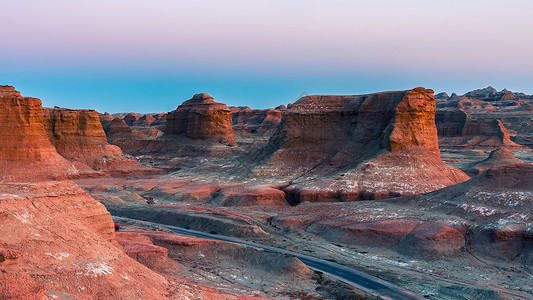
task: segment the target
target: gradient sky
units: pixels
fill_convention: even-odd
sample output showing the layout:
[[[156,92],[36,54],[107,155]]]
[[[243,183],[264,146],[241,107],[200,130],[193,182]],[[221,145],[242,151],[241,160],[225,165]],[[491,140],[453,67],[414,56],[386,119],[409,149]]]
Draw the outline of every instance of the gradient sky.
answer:
[[[28,0],[0,1],[1,16],[0,65],[0,84],[14,85],[23,95],[41,98],[45,106],[95,109],[101,112],[159,112],[172,110],[195,93],[206,92],[228,105],[245,105],[256,108],[273,107],[295,101],[302,94],[357,94],[388,90],[410,89],[419,86],[441,91],[462,93],[491,85],[500,90],[504,88],[533,94],[533,0],[445,0],[185,0],[101,0],[83,1],[61,0]]]

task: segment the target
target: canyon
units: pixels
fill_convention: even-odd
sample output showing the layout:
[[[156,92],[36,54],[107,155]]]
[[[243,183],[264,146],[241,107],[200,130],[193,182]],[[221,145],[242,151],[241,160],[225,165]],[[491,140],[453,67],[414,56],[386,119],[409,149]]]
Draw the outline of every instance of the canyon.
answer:
[[[166,225],[257,242],[335,262],[362,271],[429,299],[524,299],[533,297],[531,262],[533,258],[533,96],[488,87],[457,96],[422,88],[360,95],[315,95],[302,97],[294,103],[267,109],[228,106],[201,92],[167,113],[132,113],[102,114],[90,109],[42,108],[40,99],[24,97],[13,86],[0,86],[0,168],[2,172],[0,186],[0,299],[94,299],[98,298],[135,299],[380,299],[379,291],[364,290],[310,267],[295,257],[225,241],[174,234]],[[114,223],[120,224],[120,231],[114,232]]]

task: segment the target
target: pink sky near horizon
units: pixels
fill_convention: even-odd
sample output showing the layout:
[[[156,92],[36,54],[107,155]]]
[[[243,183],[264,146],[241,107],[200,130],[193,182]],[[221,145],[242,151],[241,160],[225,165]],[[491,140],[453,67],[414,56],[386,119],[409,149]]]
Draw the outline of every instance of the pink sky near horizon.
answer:
[[[62,72],[65,76],[70,72],[103,73],[192,74],[200,75],[210,72],[219,76],[275,76],[281,74],[294,77],[311,78],[373,74],[389,74],[401,76],[434,76],[451,80],[448,85],[443,81],[443,89],[459,78],[469,79],[484,78],[497,86],[499,78],[508,82],[515,77],[526,83],[533,80],[533,0],[497,0],[446,1],[408,0],[403,1],[381,0],[185,0],[76,1],[62,0],[22,0],[0,4],[3,14],[0,23],[2,42],[0,58],[5,74],[0,70],[0,79],[6,80],[14,69],[23,72]],[[533,92],[533,85],[522,87],[522,91]]]
[[[2,54],[17,58],[63,62],[80,60],[110,62],[126,64],[134,60],[159,66],[179,67],[183,63],[224,65],[229,61],[237,66],[286,65],[343,68],[382,66],[396,68],[425,68],[428,64],[445,71],[457,67],[486,69],[489,64],[504,71],[508,68],[519,72],[533,68],[533,60],[530,54],[533,47],[533,1],[423,1],[419,0],[397,1],[341,1],[286,0],[282,1],[246,1],[242,0],[196,1],[124,1],[30,1],[2,4],[9,13],[0,20],[0,25],[4,28]]]

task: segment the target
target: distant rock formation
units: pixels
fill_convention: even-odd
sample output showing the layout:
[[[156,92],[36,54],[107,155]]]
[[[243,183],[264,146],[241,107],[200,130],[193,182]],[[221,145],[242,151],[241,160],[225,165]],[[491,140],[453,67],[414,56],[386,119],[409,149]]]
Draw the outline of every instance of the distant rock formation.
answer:
[[[179,135],[184,134],[187,138],[195,140],[204,140],[212,138],[217,140],[218,142],[230,145],[236,145],[232,127],[232,115],[230,110],[225,104],[216,102],[212,99],[214,98],[205,93],[193,95],[194,97],[184,102],[175,110],[168,113],[165,135]]]
[[[351,201],[361,199],[378,199],[407,194],[427,192],[466,180],[468,176],[458,169],[444,164],[440,159],[435,121],[435,101],[432,90],[417,88],[409,91],[390,92],[353,96],[311,96],[303,97],[286,112],[276,134],[271,139],[267,149],[273,149],[254,170],[256,176],[278,176],[299,177],[285,190],[294,197],[292,204],[304,201]]]
[[[119,147],[109,144],[101,124],[98,112],[91,110],[74,110],[56,107],[56,108],[44,108],[44,123],[50,140],[57,150],[61,155],[79,166],[80,164],[95,170],[104,171],[107,173],[128,173],[142,171],[148,171],[148,169],[135,160],[125,157],[122,151]]]
[[[523,264],[527,264],[533,255],[533,248],[530,243],[531,239],[531,228],[527,225],[533,221],[531,212],[533,200],[533,164],[518,163],[489,169],[468,181],[430,193],[402,199],[398,199],[398,203],[404,203],[414,207],[428,209],[434,212],[464,218],[475,225],[470,233],[467,245],[472,253],[487,260],[501,260],[507,262],[512,261]],[[490,160],[494,160],[499,156],[510,158],[506,150],[493,152]]]
[[[139,118],[140,120],[140,115],[137,114],[132,112],[133,113],[129,113],[123,118],[126,123],[129,126],[133,126],[135,122],[136,123]]]
[[[263,140],[267,142],[274,132],[281,121],[283,115],[287,110],[284,106],[280,106],[275,109],[252,109],[248,107],[231,107],[233,127],[235,133],[235,137],[239,145],[259,142]]]
[[[497,149],[492,151],[489,155],[487,159],[471,164],[466,171],[468,173],[472,175],[477,175],[489,169],[496,169],[518,164],[524,164],[524,162],[514,156],[512,152],[508,149],[504,147]]]
[[[79,175],[79,173],[70,162],[58,154],[56,150],[48,139],[43,123],[43,113],[40,99],[35,98],[23,97],[11,86],[0,86],[0,168],[1,172],[0,179],[4,181],[35,181],[66,178]]]
[[[450,98],[439,98],[437,104],[437,126],[440,132],[442,114],[439,118],[440,111],[445,111],[462,110],[475,119],[482,123],[489,124],[491,120],[499,120],[507,130],[510,136],[511,141],[528,147],[533,148],[533,122],[530,121],[533,117],[533,96],[509,91],[505,89],[498,91],[492,87],[472,91],[460,96],[454,93]],[[516,145],[505,145],[506,147],[511,148]]]
[[[436,123],[441,147],[451,148],[472,149],[494,149],[504,147],[514,149],[525,148],[511,141],[509,133],[500,120],[495,119],[479,120],[471,116],[462,109],[443,109],[436,112]]]

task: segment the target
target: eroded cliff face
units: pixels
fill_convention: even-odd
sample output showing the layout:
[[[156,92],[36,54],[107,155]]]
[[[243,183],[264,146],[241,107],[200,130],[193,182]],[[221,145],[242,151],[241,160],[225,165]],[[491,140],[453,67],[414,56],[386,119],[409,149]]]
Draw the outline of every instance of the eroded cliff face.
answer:
[[[454,108],[437,110],[436,117],[436,121],[438,132],[440,146],[445,148],[468,149],[479,149],[488,150],[497,149],[501,147],[505,147],[511,149],[519,149],[526,148],[511,141],[509,132],[499,119],[488,119],[480,120],[473,117],[462,109]]]
[[[277,135],[271,139],[271,145],[284,151],[295,150],[307,157],[312,156],[323,160],[332,154],[344,151],[357,152],[378,152],[383,149],[394,151],[405,148],[418,147],[439,155],[438,143],[434,121],[435,103],[432,90],[418,88],[410,91],[394,92],[385,92],[373,94],[353,96],[308,96],[301,99],[292,106],[284,116]],[[304,153],[310,150],[310,154]]]
[[[119,147],[108,143],[97,111],[91,110],[75,110],[60,108],[44,108],[44,124],[50,140],[57,150],[61,155],[79,166],[101,171],[116,173],[127,173],[148,169],[133,159],[126,158]]]
[[[488,124],[481,126],[486,126],[495,120],[501,121],[502,125],[506,128],[510,136],[511,141],[521,145],[533,148],[532,140],[533,124],[531,120],[533,116],[533,96],[506,90],[498,91],[490,87],[469,92],[461,96],[454,94],[450,98],[446,95],[439,95],[437,115],[445,113],[458,113],[458,109],[465,112],[480,124]],[[437,124],[440,136],[441,125],[446,127],[446,124],[441,122],[441,118],[438,119]],[[504,145],[511,149],[518,148],[514,145]],[[484,132],[480,132],[481,135],[486,135]]]
[[[286,190],[294,203],[324,199],[328,201],[350,201],[360,199],[379,199],[394,196],[427,192],[467,180],[468,176],[458,169],[447,165],[441,161],[435,119],[435,101],[432,90],[417,88],[412,90],[352,96],[308,96],[299,100],[285,113],[277,132],[271,139],[267,149],[271,149],[270,155],[266,155],[266,160],[254,169],[255,176],[297,177]]]
[[[64,178],[75,176],[79,174],[72,164],[59,155],[48,139],[43,123],[43,114],[41,102],[38,98],[23,97],[12,86],[0,86],[0,168],[2,172],[0,178],[4,181],[33,181]]]
[[[216,102],[212,99],[214,98],[205,93],[197,94],[191,99],[184,102],[175,110],[168,113],[165,134],[168,135],[176,135],[185,134],[186,137],[194,140],[198,139],[203,140],[213,138],[217,140],[221,143],[225,143],[229,145],[236,145],[232,125],[232,115],[230,110],[225,104]]]
[[[252,109],[248,107],[231,107],[232,115],[233,128],[236,140],[239,145],[256,144],[263,144],[267,143],[281,121],[283,114],[288,110],[284,107],[280,107],[275,109]]]

